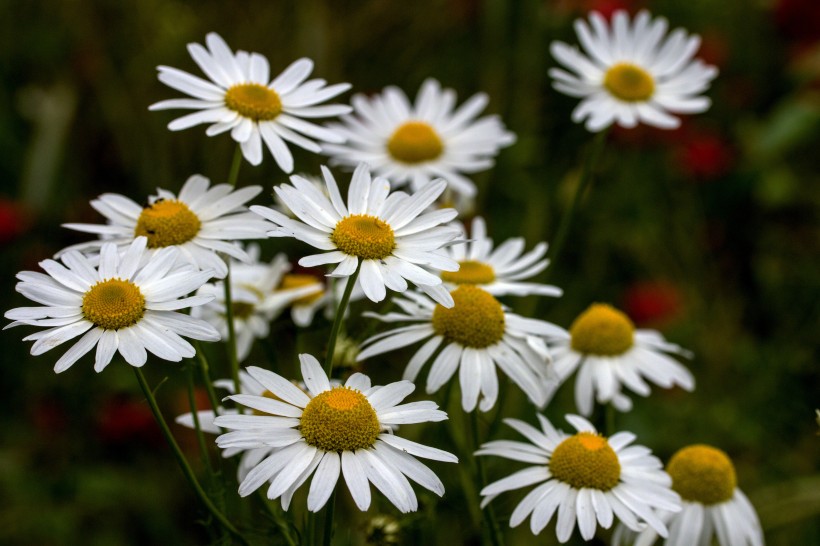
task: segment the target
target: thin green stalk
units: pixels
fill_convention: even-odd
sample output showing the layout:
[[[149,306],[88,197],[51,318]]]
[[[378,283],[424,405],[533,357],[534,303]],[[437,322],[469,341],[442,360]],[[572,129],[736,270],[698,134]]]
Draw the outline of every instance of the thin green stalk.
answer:
[[[290,534],[290,529],[286,522],[282,518],[280,513],[273,507],[272,503],[268,500],[263,491],[262,488],[256,490],[257,496],[265,507],[289,546],[297,546],[296,542]]]
[[[210,371],[208,362],[202,349],[201,345],[198,341],[194,340],[193,343],[196,350],[196,354],[204,384],[213,410],[216,413],[219,406],[219,401],[214,390],[212,380],[210,376]]]
[[[333,362],[333,357],[337,338],[346,310],[351,295],[359,274],[363,260],[359,259],[355,272],[349,277],[346,287],[337,309],[329,339],[325,361],[325,368],[328,378],[331,378]]]
[[[323,546],[330,546],[333,533],[333,524],[335,508],[336,494],[336,490],[335,488],[326,506],[326,512],[324,526]]]
[[[229,186],[235,187],[237,183],[239,171],[242,163],[242,157],[241,146],[237,144],[232,162],[231,168],[229,173],[228,182]]]
[[[242,544],[247,546],[248,542],[226,517],[217,509],[203,490],[182,451],[173,436],[164,418],[153,394],[140,368],[135,367],[134,371],[141,388],[148,402],[153,414],[174,454],[181,469],[199,499],[222,526],[236,538]]]
[[[197,438],[200,450],[203,465],[210,474],[212,471],[210,458],[202,429],[200,423],[198,415],[198,409],[196,403],[194,389],[194,379],[193,362],[186,366],[187,386],[187,391],[189,403],[191,410]]]
[[[494,546],[504,546],[503,536],[497,522],[492,504],[490,503],[482,511],[485,521],[488,525],[490,534],[491,541]],[[474,451],[480,449],[480,444],[478,420],[478,409],[476,408],[471,414],[471,424],[474,447]],[[472,455],[476,462],[479,478],[479,484],[482,489],[487,485],[487,478],[482,458],[474,455]]]
[[[611,402],[605,406],[605,424],[604,435],[608,437],[613,435],[616,431],[615,426],[616,411],[614,407]]]

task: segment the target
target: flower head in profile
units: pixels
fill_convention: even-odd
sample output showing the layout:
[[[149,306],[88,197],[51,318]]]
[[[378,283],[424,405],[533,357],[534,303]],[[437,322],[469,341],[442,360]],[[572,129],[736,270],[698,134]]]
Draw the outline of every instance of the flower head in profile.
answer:
[[[415,388],[411,382],[401,381],[373,388],[368,377],[359,373],[353,374],[343,386],[332,386],[317,360],[309,354],[301,354],[300,359],[303,379],[307,388],[305,392],[275,373],[254,367],[247,368],[248,373],[271,394],[265,396],[235,395],[229,397],[235,402],[253,410],[255,415],[224,415],[216,418],[215,425],[232,430],[216,439],[221,448],[277,448],[248,473],[239,488],[239,495],[246,496],[268,482],[267,498],[281,498],[282,507],[287,510],[294,492],[312,476],[306,506],[313,512],[320,510],[330,497],[341,475],[344,479],[356,505],[361,510],[367,510],[371,502],[370,482],[377,487],[401,513],[418,510],[418,501],[407,477],[440,496],[445,490],[438,477],[414,457],[420,457],[447,462],[458,462],[452,454],[399,437],[392,433],[391,426],[445,420],[448,416],[431,401],[401,403]]]
[[[343,123],[332,123],[328,127],[346,138],[347,144],[323,144],[323,152],[331,156],[331,163],[354,167],[362,161],[371,164],[375,174],[389,179],[399,184],[410,183],[416,191],[435,178],[443,178],[454,192],[472,197],[476,192],[475,184],[465,175],[486,170],[492,166],[499,149],[514,143],[515,136],[506,130],[498,116],[476,118],[488,103],[488,97],[482,93],[476,94],[454,111],[456,95],[453,89],[443,89],[435,79],[427,79],[422,86],[413,106],[403,91],[395,87],[388,87],[381,94],[369,98],[359,94],[353,97],[354,114],[343,118]]]
[[[96,346],[95,369],[98,373],[108,365],[117,350],[131,366],[143,366],[147,359],[146,350],[162,359],[176,362],[195,356],[195,349],[180,336],[207,341],[218,341],[219,333],[206,322],[176,311],[208,303],[212,296],[182,297],[196,290],[212,276],[212,271],[199,271],[188,265],[177,266],[177,248],[168,248],[146,257],[146,238],[138,237],[120,255],[114,243],[103,244],[99,258],[99,267],[94,267],[89,259],[75,251],[65,252],[59,261],[45,260],[39,264],[48,274],[25,271],[18,274],[17,291],[43,306],[17,308],[6,312],[5,317],[14,320],[8,327],[22,325],[38,326],[48,328],[25,337],[23,341],[34,340],[31,355],[39,355],[77,337],[82,336],[56,363],[54,368],[57,373],[63,372]]]
[[[351,112],[350,106],[334,104],[324,105],[319,104],[348,90],[351,86],[346,83],[327,86],[324,79],[306,80],[313,69],[313,62],[305,57],[295,61],[271,81],[268,60],[261,54],[242,51],[233,52],[217,33],[209,33],[206,37],[207,48],[194,42],[188,45],[189,53],[208,79],[203,79],[178,69],[159,65],[159,80],[170,87],[186,94],[192,98],[166,100],[151,105],[150,110],[177,109],[197,110],[171,122],[167,128],[174,131],[185,129],[201,124],[211,124],[205,132],[209,137],[229,131],[233,140],[240,144],[244,157],[254,166],[262,162],[262,142],[269,149],[279,167],[289,174],[293,169],[293,157],[286,143],[290,143],[315,153],[321,150],[315,139],[326,142],[341,143],[345,139],[336,132],[310,122],[305,119],[332,117]]]
[[[675,344],[667,342],[658,331],[636,329],[631,320],[622,312],[608,305],[597,303],[592,305],[575,319],[569,331],[561,330],[559,335],[548,340],[554,360],[554,370],[563,382],[578,368],[575,386],[575,397],[578,411],[587,417],[592,414],[594,400],[602,404],[611,404],[618,410],[623,412],[631,410],[632,402],[622,391],[622,386],[642,396],[648,396],[650,392],[648,381],[665,388],[670,388],[676,385],[688,391],[694,390],[694,377],[685,367],[666,354],[671,353],[686,356],[690,353]]]
[[[572,436],[555,429],[547,419],[538,414],[541,430],[517,419],[504,419],[505,423],[524,436],[529,442],[502,440],[486,442],[475,454],[480,456],[491,455],[535,465],[514,473],[485,487],[481,491],[483,507],[501,493],[537,484],[513,510],[510,520],[511,527],[516,527],[529,516],[532,534],[539,534],[557,513],[556,534],[560,543],[568,542],[576,523],[583,539],[587,541],[593,539],[597,525],[609,529],[617,517],[628,529],[639,531],[648,526],[662,536],[667,536],[667,529],[656,510],[680,511],[680,498],[670,487],[672,480],[662,469],[662,463],[643,446],[631,445],[636,436],[629,432],[619,432],[608,438],[599,434],[591,423],[576,415],[567,415],[566,419],[578,432]]]
[[[105,243],[114,242],[122,249],[126,247],[136,238],[141,236],[147,238],[147,247],[152,253],[164,248],[177,247],[179,259],[201,269],[211,269],[215,278],[224,278],[228,271],[227,265],[218,253],[223,253],[247,263],[252,259],[233,241],[264,238],[269,225],[247,210],[244,205],[263,190],[259,185],[234,190],[227,184],[210,185],[209,179],[195,174],[187,180],[177,196],[163,188],[143,206],[124,196],[117,194],[103,194],[90,205],[108,220],[108,224],[64,224],[67,228],[100,235],[100,240],[75,245],[66,250],[94,251]]]
[[[599,12],[591,12],[588,23],[581,19],[575,21],[575,29],[584,51],[559,41],[551,43],[551,53],[563,67],[550,69],[554,88],[564,94],[582,99],[571,115],[574,122],[586,121],[587,130],[597,132],[615,123],[628,129],[642,123],[665,129],[677,128],[681,120],[672,114],[700,113],[710,108],[710,99],[701,95],[717,75],[717,69],[693,57],[700,46],[700,37],[678,28],[667,36],[668,24],[663,17],[653,18],[647,11],[641,11],[632,21],[626,11],[619,10],[613,15],[611,26]]]
[[[367,298],[378,303],[386,297],[386,289],[404,293],[410,281],[445,305],[452,305],[452,299],[443,287],[441,278],[426,269],[453,271],[459,266],[440,249],[460,235],[458,228],[440,225],[454,219],[458,212],[452,209],[426,210],[444,190],[446,185],[442,180],[432,182],[412,195],[401,192],[391,192],[390,182],[383,178],[371,179],[369,167],[362,163],[355,169],[349,189],[347,205],[343,200],[335,180],[329,169],[322,167],[329,197],[318,191],[314,185],[299,176],[291,176],[291,185],[284,184],[275,188],[276,193],[298,219],[293,219],[274,209],[258,206],[251,207],[252,211],[271,221],[276,226],[267,234],[272,237],[294,237],[324,252],[300,258],[298,263],[305,267],[338,264],[330,275],[336,277],[349,277],[359,270],[358,283]]]

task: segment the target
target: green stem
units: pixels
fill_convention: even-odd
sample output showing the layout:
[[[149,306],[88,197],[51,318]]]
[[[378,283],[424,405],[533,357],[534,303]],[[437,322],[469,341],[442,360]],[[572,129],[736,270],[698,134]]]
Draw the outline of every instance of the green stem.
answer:
[[[335,508],[336,494],[336,490],[335,488],[327,504],[324,526],[323,546],[330,546],[333,533],[333,524]]]
[[[231,376],[234,383],[235,393],[237,394],[241,393],[241,384],[239,378],[239,365],[237,353],[236,337],[232,299],[231,283],[230,264],[229,258],[227,264],[228,268],[228,272],[224,280],[224,291],[226,311],[226,318],[228,334],[227,345],[228,358],[231,372]]]
[[[359,259],[355,272],[349,277],[346,287],[337,309],[329,339],[325,361],[325,368],[328,378],[331,378],[333,362],[333,358],[336,342],[349,300],[358,277],[361,268],[362,260]]]
[[[231,168],[229,173],[228,182],[229,186],[235,187],[238,179],[238,176],[242,161],[242,155],[241,146],[237,144],[232,162]]]
[[[219,407],[219,400],[216,395],[210,375],[209,365],[201,346],[199,342],[193,339],[193,343],[196,350],[196,354],[200,367],[200,371],[202,376],[211,406],[215,414],[216,414]]]
[[[490,503],[482,511],[485,521],[488,525],[491,539],[493,546],[503,546],[504,542],[503,537],[497,522],[492,504]],[[478,415],[477,407],[470,415],[471,419],[471,425],[474,444],[474,451],[479,449],[481,444],[479,436]],[[487,485],[486,471],[481,457],[473,455],[473,457],[476,462],[479,478],[479,484],[482,489]]]
[[[289,546],[297,546],[296,542],[290,534],[290,529],[287,523],[283,520],[281,515],[278,510],[274,508],[271,502],[267,498],[261,488],[256,490],[256,494],[274,521]]]
[[[615,416],[616,411],[614,407],[610,401],[605,407],[605,424],[604,435],[608,437],[616,433],[615,426]]]
[[[148,402],[153,414],[174,454],[181,469],[200,500],[225,529],[229,532],[242,544],[247,546],[248,542],[221,512],[215,507],[198,482],[194,473],[173,436],[164,418],[153,394],[140,368],[135,367],[134,371],[141,388]]]
[[[207,469],[209,473],[212,471],[210,459],[205,439],[198,416],[194,390],[194,379],[193,362],[187,366],[187,390],[189,405],[191,409],[193,421],[200,450],[203,466]]]

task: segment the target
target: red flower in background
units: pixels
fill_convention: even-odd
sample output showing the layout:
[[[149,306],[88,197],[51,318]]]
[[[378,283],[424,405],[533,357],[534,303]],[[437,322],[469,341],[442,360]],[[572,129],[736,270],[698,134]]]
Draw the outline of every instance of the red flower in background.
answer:
[[[4,197],[0,197],[0,244],[6,244],[12,242],[27,231],[31,224],[30,214],[21,203]]]
[[[728,173],[733,166],[735,157],[734,149],[720,133],[714,130],[694,127],[685,131],[684,135],[674,153],[674,159],[677,167],[687,176],[702,180],[707,180],[717,178]]]
[[[628,316],[639,326],[657,326],[669,322],[678,316],[682,309],[682,299],[678,288],[670,282],[661,280],[638,281],[626,290],[623,296],[623,303],[622,307]]]
[[[775,21],[782,34],[787,40],[795,43],[798,47],[807,46],[814,42],[820,40],[820,2],[816,0],[778,0],[774,8]]]
[[[150,409],[147,402],[143,398],[126,394],[116,394],[104,400],[97,423],[96,431],[99,439],[104,443],[119,445],[128,444],[136,444],[151,447],[158,447],[164,443],[164,439]]]

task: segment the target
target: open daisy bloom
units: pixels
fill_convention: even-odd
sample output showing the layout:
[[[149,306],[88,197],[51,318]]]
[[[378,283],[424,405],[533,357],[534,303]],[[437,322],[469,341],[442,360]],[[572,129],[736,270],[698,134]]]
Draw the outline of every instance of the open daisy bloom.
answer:
[[[414,381],[422,367],[439,348],[443,348],[433,361],[427,380],[426,391],[434,393],[458,371],[462,394],[462,406],[465,411],[472,411],[477,407],[486,412],[493,407],[498,396],[497,365],[538,407],[544,407],[558,383],[548,368],[549,354],[541,336],[554,335],[561,329],[547,322],[522,317],[509,312],[489,293],[475,285],[463,285],[451,292],[455,305],[451,308],[446,308],[417,293],[407,292],[406,299],[396,297],[393,301],[404,313],[393,312],[383,315],[364,313],[385,322],[410,322],[411,324],[373,336],[363,342],[363,349],[358,356],[358,361],[427,340],[410,360],[404,372],[404,379]]]
[[[575,22],[575,28],[584,52],[559,41],[551,43],[551,53],[566,69],[554,68],[549,71],[555,89],[570,96],[583,99],[571,116],[576,123],[586,120],[587,129],[596,133],[614,123],[627,128],[635,127],[639,122],[665,129],[679,127],[680,120],[672,114],[703,112],[709,108],[711,100],[700,95],[717,75],[717,68],[692,59],[700,44],[699,35],[689,35],[682,29],[676,29],[667,37],[668,22],[663,18],[652,18],[648,12],[642,11],[631,21],[626,11],[618,11],[613,15],[611,27],[600,13],[591,12],[588,23],[580,19]]]
[[[557,512],[556,535],[561,543],[568,542],[576,523],[584,540],[592,540],[596,530],[596,523],[605,529],[610,528],[617,517],[627,528],[638,531],[645,527],[644,522],[661,536],[667,536],[667,527],[654,511],[663,509],[671,512],[680,511],[680,498],[670,487],[671,479],[662,469],[662,463],[643,446],[631,445],[636,435],[622,431],[608,438],[601,436],[589,422],[579,416],[567,415],[566,419],[578,432],[572,436],[555,429],[547,419],[538,414],[541,430],[517,419],[504,419],[505,423],[527,438],[528,442],[501,440],[486,442],[475,455],[492,455],[536,465],[516,472],[481,489],[482,507],[501,493],[537,484],[516,507],[511,516],[510,525],[515,527],[531,516],[530,527],[533,534],[539,535]]]
[[[322,168],[329,198],[316,189],[310,182],[298,176],[291,176],[291,185],[284,184],[275,188],[276,193],[299,220],[292,219],[275,209],[252,205],[251,210],[274,223],[276,227],[267,234],[272,237],[294,237],[325,252],[300,258],[299,264],[307,268],[328,264],[339,264],[330,275],[336,277],[348,277],[359,271],[358,282],[367,298],[377,303],[385,298],[387,288],[399,292],[407,290],[410,281],[445,305],[452,306],[452,299],[443,287],[441,278],[425,269],[456,271],[459,265],[439,250],[460,235],[459,228],[439,225],[454,219],[458,212],[452,209],[441,209],[430,212],[424,212],[445,189],[446,183],[440,180],[432,182],[411,196],[401,192],[390,192],[390,183],[384,178],[371,179],[369,167],[362,163],[355,171],[349,188],[347,205],[343,200],[333,175],[326,167]]]
[[[716,535],[719,546],[762,546],[764,542],[760,523],[753,507],[748,499],[736,485],[735,469],[730,459],[722,450],[706,445],[692,445],[679,450],[671,459],[666,468],[672,479],[672,487],[682,498],[683,509],[679,512],[660,511],[659,516],[669,527],[669,537],[664,541],[664,545],[711,546]],[[619,525],[613,536],[613,545],[651,546],[658,540],[658,534],[652,529],[646,529],[638,534]]]
[[[161,101],[150,106],[149,110],[176,109],[189,109],[198,111],[173,120],[167,128],[174,131],[185,129],[204,123],[211,124],[205,132],[209,137],[231,130],[231,137],[240,144],[244,156],[253,166],[261,163],[263,141],[282,170],[289,173],[293,170],[293,158],[286,141],[317,154],[322,149],[313,139],[337,143],[345,142],[338,133],[302,119],[331,117],[350,112],[351,107],[336,104],[318,105],[348,90],[350,85],[345,83],[326,86],[325,80],[317,79],[305,81],[313,69],[313,62],[306,58],[295,61],[271,81],[268,60],[261,54],[238,51],[235,55],[217,33],[209,33],[206,37],[207,49],[196,42],[188,45],[189,53],[210,81],[205,80],[172,67],[159,66],[159,80],[167,85],[192,97]]]
[[[215,425],[232,430],[216,439],[220,448],[278,448],[249,472],[239,487],[239,494],[245,497],[269,481],[267,496],[271,499],[281,498],[282,508],[287,509],[296,490],[313,474],[306,506],[315,513],[324,506],[332,493],[341,473],[358,508],[366,511],[371,503],[370,481],[403,513],[417,510],[418,501],[407,477],[440,496],[444,493],[443,484],[433,472],[414,457],[420,457],[447,462],[457,462],[457,458],[449,453],[395,436],[392,432],[393,425],[446,420],[447,415],[431,400],[400,404],[415,388],[411,382],[401,381],[381,387],[372,387],[368,377],[358,373],[352,375],[343,386],[332,386],[318,361],[309,354],[299,356],[307,393],[275,373],[254,367],[246,369],[269,393],[264,396],[234,395],[229,397],[235,402],[253,410],[255,415],[228,415],[217,417]]]
[[[232,241],[264,238],[268,225],[243,206],[262,191],[261,186],[250,186],[235,191],[227,184],[218,184],[211,187],[208,179],[200,175],[193,175],[185,183],[177,196],[166,190],[158,189],[158,195],[149,198],[149,205],[142,206],[127,197],[117,194],[104,194],[90,203],[92,207],[108,219],[108,225],[65,223],[66,228],[100,235],[102,239],[72,246],[68,250],[93,251],[106,243],[113,242],[123,248],[140,236],[147,238],[147,248],[153,251],[169,247],[178,247],[180,259],[201,269],[211,269],[215,278],[224,278],[228,271],[227,265],[217,253],[221,252],[247,263],[252,259]]]
[[[672,353],[684,356],[691,356],[689,352],[674,344],[667,342],[658,331],[636,329],[631,320],[622,312],[608,305],[597,303],[592,305],[574,320],[569,332],[560,328],[560,334],[548,340],[553,357],[555,372],[563,382],[577,369],[579,369],[575,384],[575,398],[578,411],[587,416],[592,414],[594,400],[602,404],[611,404],[618,410],[624,412],[631,410],[632,403],[629,397],[622,393],[622,386],[642,396],[649,396],[650,388],[645,379],[664,388],[671,388],[676,385],[688,391],[694,390],[694,377],[685,367],[664,353]]]
[[[372,165],[375,173],[399,184],[411,183],[414,190],[418,190],[435,178],[444,178],[452,191],[469,196],[476,194],[475,184],[465,175],[485,170],[492,166],[499,149],[515,142],[515,135],[507,131],[497,115],[475,119],[488,103],[488,97],[482,93],[476,94],[454,111],[456,95],[452,89],[443,89],[435,79],[428,79],[423,84],[413,106],[404,92],[395,87],[387,87],[382,94],[369,98],[358,94],[351,99],[356,115],[344,116],[343,124],[333,123],[327,127],[346,138],[347,144],[325,144],[322,151],[331,156],[331,163],[354,167],[362,161]]]
[[[94,267],[88,258],[75,251],[66,252],[61,258],[62,264],[53,260],[45,260],[39,264],[48,274],[24,271],[18,274],[17,291],[44,306],[15,308],[5,313],[5,317],[16,321],[7,326],[27,325],[49,327],[26,337],[23,341],[34,340],[31,355],[39,355],[78,336],[82,336],[55,364],[55,373],[63,372],[96,346],[95,371],[100,372],[107,366],[117,350],[131,366],[143,366],[147,359],[146,350],[165,360],[176,361],[195,356],[195,349],[180,336],[207,341],[218,341],[219,333],[206,322],[175,311],[208,303],[212,296],[195,296],[178,299],[197,289],[212,276],[212,271],[198,271],[189,266],[176,267],[178,250],[171,248],[165,249],[149,257],[145,256],[147,239],[138,236],[120,256],[114,243],[102,245],[98,268]]]

